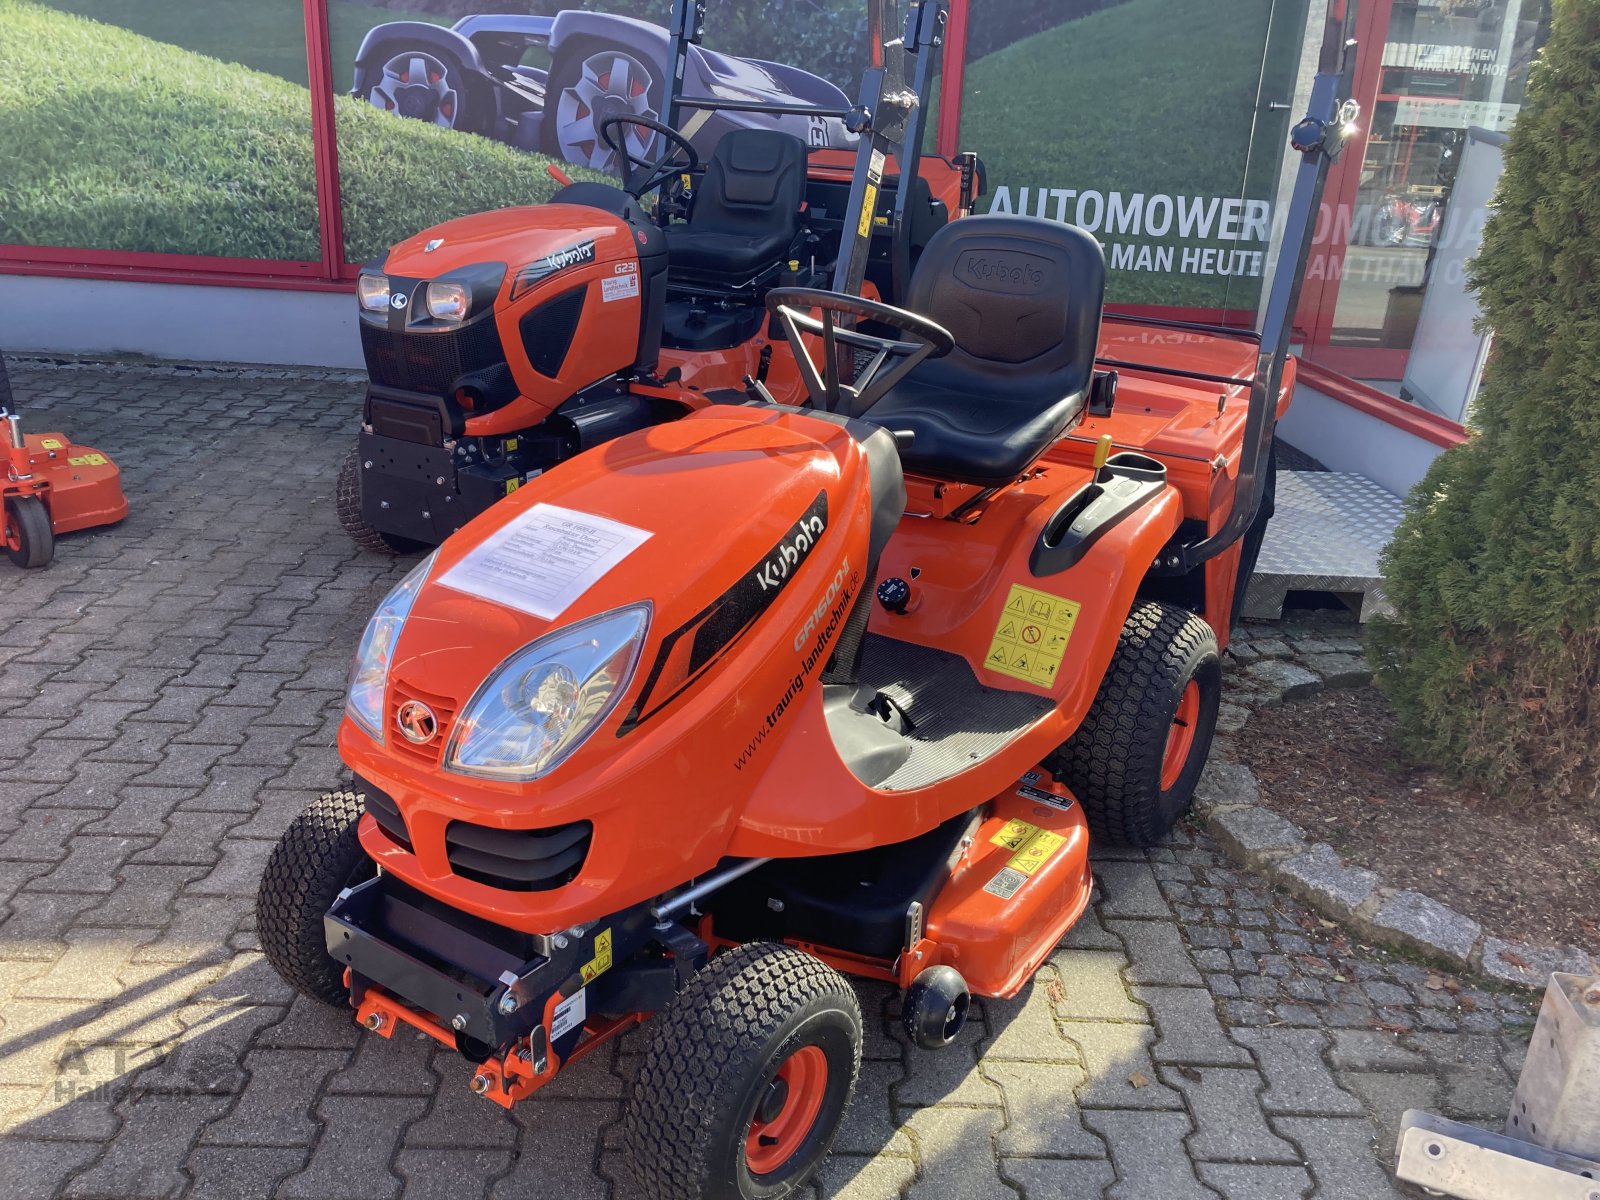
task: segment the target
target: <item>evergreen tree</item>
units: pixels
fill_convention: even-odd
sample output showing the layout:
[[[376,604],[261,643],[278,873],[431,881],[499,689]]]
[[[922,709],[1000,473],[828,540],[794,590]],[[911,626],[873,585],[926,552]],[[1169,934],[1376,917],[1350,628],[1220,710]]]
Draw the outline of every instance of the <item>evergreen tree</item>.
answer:
[[[1406,745],[1421,758],[1475,779],[1600,810],[1600,0],[1556,0],[1551,36],[1531,75],[1527,101],[1511,130],[1496,201],[1470,278],[1495,341],[1492,360],[1474,409],[1475,437],[1441,456],[1407,501],[1406,513],[1383,562],[1398,620],[1375,623],[1367,640],[1379,683],[1393,701]]]

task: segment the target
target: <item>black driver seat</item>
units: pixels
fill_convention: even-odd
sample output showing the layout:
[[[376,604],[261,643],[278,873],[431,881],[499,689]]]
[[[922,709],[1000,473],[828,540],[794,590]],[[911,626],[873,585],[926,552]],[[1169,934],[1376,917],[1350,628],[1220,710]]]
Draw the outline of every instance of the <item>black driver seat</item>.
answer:
[[[929,241],[913,273],[904,307],[947,328],[956,345],[948,355],[919,364],[864,414],[874,424],[915,435],[901,456],[905,470],[938,479],[998,487],[1016,478],[1081,417],[1092,385],[1106,279],[1105,259],[1098,243],[1080,228],[1038,218],[996,214],[963,218],[939,230]]]
[[[777,130],[739,129],[726,133],[717,144],[695,194],[687,224],[666,227],[669,260],[674,276],[683,274],[727,284],[744,283],[780,261],[798,239],[806,182],[806,148],[799,138]]]

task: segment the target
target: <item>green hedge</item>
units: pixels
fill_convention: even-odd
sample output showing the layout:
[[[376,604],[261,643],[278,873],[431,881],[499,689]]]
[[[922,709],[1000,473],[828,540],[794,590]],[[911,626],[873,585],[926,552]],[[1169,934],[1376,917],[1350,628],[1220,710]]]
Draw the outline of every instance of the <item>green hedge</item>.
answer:
[[[1383,566],[1399,619],[1377,623],[1368,636],[1379,683],[1392,699],[1408,744],[1417,755],[1461,774],[1520,789],[1532,799],[1580,802],[1600,814],[1600,191],[1600,123],[1600,0],[1557,0],[1551,38],[1531,74],[1527,103],[1511,130],[1500,187],[1472,274],[1486,324],[1496,331],[1493,359],[1473,411],[1478,436],[1442,455],[1413,493]]]

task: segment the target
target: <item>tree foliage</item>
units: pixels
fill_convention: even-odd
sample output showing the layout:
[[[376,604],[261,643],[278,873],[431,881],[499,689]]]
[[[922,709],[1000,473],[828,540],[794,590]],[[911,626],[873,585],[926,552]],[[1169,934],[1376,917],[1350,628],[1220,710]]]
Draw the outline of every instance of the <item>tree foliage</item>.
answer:
[[[1380,684],[1393,700],[1408,746],[1421,757],[1465,775],[1600,810],[1600,186],[1600,0],[1557,0],[1551,36],[1531,77],[1527,102],[1511,131],[1497,197],[1471,277],[1487,325],[1495,330],[1494,357],[1474,409],[1475,437],[1441,456],[1412,494],[1383,566],[1398,619],[1375,624],[1368,639]]]

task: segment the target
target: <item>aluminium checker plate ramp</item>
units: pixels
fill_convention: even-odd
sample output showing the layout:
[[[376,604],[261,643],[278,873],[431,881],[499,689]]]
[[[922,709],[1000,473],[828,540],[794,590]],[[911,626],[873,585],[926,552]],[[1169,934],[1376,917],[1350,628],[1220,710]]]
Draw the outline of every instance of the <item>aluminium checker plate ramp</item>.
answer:
[[[1398,1139],[1396,1178],[1459,1200],[1600,1200],[1600,1163],[1551,1151],[1503,1134],[1490,1132],[1416,1110],[1408,1110],[1403,1116]]]
[[[1285,598],[1290,591],[1324,592],[1359,599],[1359,620],[1390,611],[1377,556],[1392,537],[1403,511],[1402,500],[1358,473],[1319,471],[1278,473],[1275,514],[1269,522],[1255,571],[1247,589],[1242,613],[1245,618],[1274,620],[1281,617]]]

